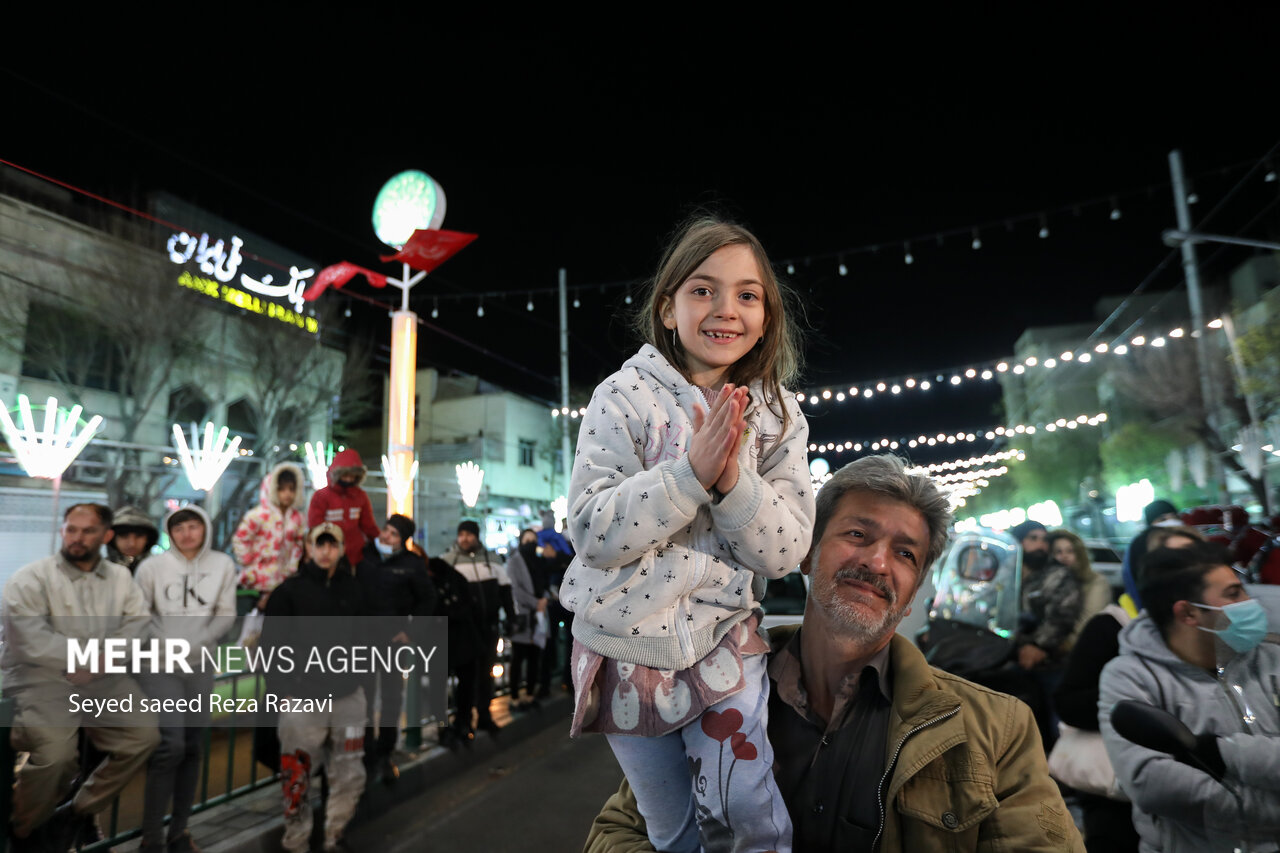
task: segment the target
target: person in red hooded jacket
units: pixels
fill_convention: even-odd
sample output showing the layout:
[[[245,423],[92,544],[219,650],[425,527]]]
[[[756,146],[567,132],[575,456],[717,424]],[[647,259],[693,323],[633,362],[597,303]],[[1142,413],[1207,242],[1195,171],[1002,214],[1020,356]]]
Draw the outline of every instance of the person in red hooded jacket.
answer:
[[[366,541],[376,540],[380,534],[368,495],[360,486],[368,471],[355,449],[346,449],[336,453],[328,470],[329,485],[315,492],[309,504],[308,527],[313,528],[324,521],[339,525],[344,534],[346,556],[353,567],[359,563]]]

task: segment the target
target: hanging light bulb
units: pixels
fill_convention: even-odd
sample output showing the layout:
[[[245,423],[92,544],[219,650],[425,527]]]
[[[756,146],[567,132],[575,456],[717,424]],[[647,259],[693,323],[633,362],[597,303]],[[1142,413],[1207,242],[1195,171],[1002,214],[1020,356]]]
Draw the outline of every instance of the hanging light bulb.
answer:
[[[1114,221],[1120,219],[1122,215],[1119,205],[1117,196],[1111,196],[1110,203],[1111,207],[1110,214],[1110,219]]]
[[[484,317],[483,297],[481,297],[477,307],[476,316],[479,317]]]
[[[530,312],[534,311],[534,304],[532,299],[532,295],[530,293],[526,306],[526,310]]]
[[[972,232],[972,237],[971,246],[973,250],[979,250],[982,245],[978,229],[974,228]]]
[[[580,308],[580,300],[576,295],[573,301],[573,307],[576,308]]]
[[[350,306],[351,305],[347,305],[344,310],[344,317],[349,318],[352,316],[352,312]]]
[[[788,262],[786,269],[789,275],[795,275],[795,268],[794,263]]]
[[[439,318],[438,300],[433,299],[433,305],[431,313],[432,318]]]
[[[838,271],[840,276],[847,276],[848,269],[841,256],[839,259]]]
[[[1040,223],[1039,236],[1042,239],[1047,239],[1049,236],[1049,229],[1047,223],[1047,219],[1045,215],[1041,214],[1039,219]]]
[[[904,243],[904,263],[908,265],[913,264],[914,258],[911,252],[910,244],[909,241]]]
[[[624,299],[625,304],[629,305],[632,304],[632,297],[630,293],[627,293]]]

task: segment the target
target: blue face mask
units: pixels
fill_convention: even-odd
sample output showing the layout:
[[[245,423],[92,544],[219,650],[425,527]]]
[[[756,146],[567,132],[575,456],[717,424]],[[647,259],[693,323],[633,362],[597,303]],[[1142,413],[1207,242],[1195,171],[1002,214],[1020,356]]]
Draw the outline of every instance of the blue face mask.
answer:
[[[1246,653],[1256,647],[1265,637],[1269,629],[1267,613],[1259,601],[1253,598],[1222,607],[1200,604],[1194,605],[1201,608],[1220,611],[1230,619],[1230,623],[1226,628],[1212,629],[1199,626],[1201,630],[1217,634],[1225,644],[1238,654]]]
[[[375,539],[373,543],[378,553],[385,559],[393,555],[397,551],[390,546],[385,544],[379,539]]]

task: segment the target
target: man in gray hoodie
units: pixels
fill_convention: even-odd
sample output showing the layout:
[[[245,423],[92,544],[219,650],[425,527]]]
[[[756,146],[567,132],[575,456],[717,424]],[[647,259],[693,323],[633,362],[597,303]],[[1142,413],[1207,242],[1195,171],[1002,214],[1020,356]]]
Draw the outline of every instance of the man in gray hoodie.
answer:
[[[142,829],[142,850],[186,853],[195,849],[186,828],[196,792],[200,764],[203,728],[208,724],[213,672],[197,664],[203,660],[202,650],[215,654],[219,641],[235,621],[236,568],[230,556],[210,549],[210,521],[204,510],[193,505],[170,512],[164,523],[172,544],[169,550],[140,564],[135,578],[151,615],[148,635],[162,641],[179,637],[189,642],[192,674],[155,672],[139,677],[143,688],[152,699],[168,700],[203,698],[200,712],[161,713],[159,722],[161,741],[148,763]],[[166,840],[164,818],[172,799],[172,816]]]
[[[1275,851],[1280,834],[1280,645],[1268,640],[1268,617],[1257,601],[1249,597],[1222,547],[1202,542],[1190,548],[1155,550],[1143,560],[1141,595],[1147,617],[1134,620],[1120,635],[1120,654],[1106,665],[1100,679],[1099,726],[1119,784],[1134,803],[1133,816],[1144,853],[1195,853],[1244,847],[1257,851]],[[1133,700],[1169,711],[1198,736],[1197,754],[1223,781],[1218,780],[1196,761],[1140,747],[1117,734],[1111,723],[1112,709],[1119,700]]]

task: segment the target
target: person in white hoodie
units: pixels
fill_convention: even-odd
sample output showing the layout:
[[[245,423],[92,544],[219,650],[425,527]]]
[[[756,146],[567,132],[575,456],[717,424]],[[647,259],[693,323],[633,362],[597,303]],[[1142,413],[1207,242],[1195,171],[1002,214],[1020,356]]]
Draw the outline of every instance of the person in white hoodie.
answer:
[[[151,613],[149,636],[163,640],[181,638],[190,643],[193,674],[155,672],[139,677],[143,688],[152,699],[192,699],[202,695],[201,713],[160,713],[159,726],[161,741],[148,763],[142,827],[142,850],[181,853],[197,850],[186,828],[195,797],[202,754],[202,732],[209,719],[209,696],[214,676],[197,665],[205,648],[213,651],[235,620],[236,568],[230,556],[210,549],[210,519],[202,508],[189,506],[171,512],[163,524],[172,542],[169,550],[140,564],[136,579]],[[172,816],[166,841],[164,819],[172,800]]]

